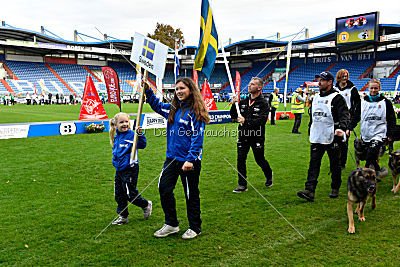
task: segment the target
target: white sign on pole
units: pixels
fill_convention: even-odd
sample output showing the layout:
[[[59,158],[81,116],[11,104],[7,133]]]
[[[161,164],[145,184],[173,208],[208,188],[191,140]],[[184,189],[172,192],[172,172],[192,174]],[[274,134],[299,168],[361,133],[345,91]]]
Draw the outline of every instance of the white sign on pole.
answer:
[[[143,128],[141,129],[148,129],[163,128],[167,128],[167,120],[163,117],[160,115],[156,113],[146,113],[144,114],[142,114],[142,116],[144,115],[144,117],[141,123],[142,123],[141,127]]]
[[[151,73],[162,79],[164,75],[168,51],[168,47],[161,43],[144,36],[136,32],[134,36],[134,40],[130,60]]]

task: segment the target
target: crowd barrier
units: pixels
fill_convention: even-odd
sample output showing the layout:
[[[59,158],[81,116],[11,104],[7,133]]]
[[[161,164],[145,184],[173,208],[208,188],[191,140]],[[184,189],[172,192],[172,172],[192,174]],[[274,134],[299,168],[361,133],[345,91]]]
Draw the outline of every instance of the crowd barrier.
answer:
[[[2,139],[36,137],[46,136],[65,135],[80,134],[87,133],[86,126],[92,124],[103,124],[105,128],[104,131],[109,131],[109,120],[95,120],[93,121],[66,121],[44,122],[0,124],[0,139]],[[141,119],[141,127],[144,129],[163,128],[167,128],[167,121],[161,116],[156,113],[143,113]],[[231,117],[229,111],[224,110],[222,111],[210,111],[210,124],[222,124],[231,122]],[[277,112],[276,116],[278,120],[281,113],[289,113],[289,119],[295,118],[293,114],[289,112]],[[134,125],[134,120],[132,120],[132,125]],[[129,114],[133,116],[137,114]]]

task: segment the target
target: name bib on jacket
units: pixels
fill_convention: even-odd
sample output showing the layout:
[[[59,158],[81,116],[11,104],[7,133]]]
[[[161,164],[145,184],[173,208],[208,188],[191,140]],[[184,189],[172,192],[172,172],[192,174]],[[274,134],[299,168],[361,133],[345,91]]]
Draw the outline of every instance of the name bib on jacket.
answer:
[[[331,110],[331,106],[332,100],[338,93],[335,92],[328,95],[329,96],[321,97],[318,95],[315,97],[312,103],[312,123],[310,131],[310,135],[309,139],[311,143],[328,144],[332,143],[334,138],[334,122]]]

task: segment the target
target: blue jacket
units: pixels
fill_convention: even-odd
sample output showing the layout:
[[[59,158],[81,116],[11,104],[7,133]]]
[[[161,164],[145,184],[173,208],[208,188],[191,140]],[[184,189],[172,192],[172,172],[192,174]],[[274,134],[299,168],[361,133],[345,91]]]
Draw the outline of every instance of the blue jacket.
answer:
[[[114,138],[113,153],[113,164],[117,171],[121,171],[133,165],[138,163],[138,161],[131,161],[130,157],[132,149],[134,137],[134,131],[130,130],[123,132],[119,132],[117,129],[117,133]],[[138,135],[138,140],[137,149],[145,149],[147,142],[144,133],[140,134],[142,135]],[[136,154],[136,158],[138,158],[137,156]]]
[[[184,102],[179,102],[180,107],[176,112],[173,125],[169,123],[167,125],[167,148],[166,157],[174,159],[178,161],[186,161],[193,162],[202,159],[203,142],[204,138],[205,123],[201,121],[197,121],[194,111],[189,110],[189,106]],[[161,103],[151,90],[146,90],[147,101],[155,112],[156,112],[168,120],[171,105],[170,103]]]

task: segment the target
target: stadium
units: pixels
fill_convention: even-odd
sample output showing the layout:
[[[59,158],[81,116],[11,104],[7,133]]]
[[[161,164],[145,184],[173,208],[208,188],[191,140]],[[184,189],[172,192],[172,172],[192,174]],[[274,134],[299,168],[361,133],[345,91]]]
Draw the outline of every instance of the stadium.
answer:
[[[376,210],[366,207],[367,221],[357,223],[357,235],[347,235],[346,194],[347,177],[356,167],[349,154],[346,169],[342,171],[342,185],[338,199],[329,199],[330,184],[328,158],[323,158],[316,203],[302,203],[295,194],[297,190],[303,188],[309,162],[308,117],[305,113],[301,127],[302,135],[290,134],[293,120],[278,120],[276,128],[267,124],[266,155],[274,172],[274,187],[265,189],[262,173],[251,154],[248,159],[249,179],[255,187],[244,194],[236,195],[231,193],[237,182],[237,172],[226,162],[236,163],[236,123],[208,124],[209,132],[230,133],[205,136],[200,188],[202,203],[203,232],[199,238],[185,243],[179,236],[159,240],[153,237],[153,232],[160,227],[163,217],[156,181],[165,159],[166,141],[157,129],[146,129],[148,147],[140,152],[140,171],[138,187],[154,204],[153,216],[146,220],[131,206],[130,223],[125,226],[105,228],[115,215],[115,205],[113,189],[115,171],[111,163],[112,156],[107,133],[87,134],[83,129],[64,136],[58,125],[77,121],[87,76],[91,77],[99,94],[105,96],[107,92],[101,67],[109,66],[118,74],[122,96],[129,102],[137,102],[139,85],[136,71],[126,59],[130,57],[133,40],[121,40],[105,35],[102,40],[86,42],[82,38],[99,39],[75,31],[75,41],[64,40],[43,27],[39,30],[15,28],[3,21],[0,27],[0,128],[9,125],[29,123],[31,127],[46,126],[26,138],[1,138],[0,155],[5,159],[0,164],[2,230],[0,264],[9,265],[239,265],[396,265],[398,251],[399,196],[391,193],[392,181],[388,175],[379,185]],[[367,92],[370,78],[379,78],[384,92],[391,98],[395,98],[396,80],[400,73],[400,24],[381,24],[377,21],[370,41],[340,43],[341,34],[336,30],[309,39],[307,29],[286,37],[269,39],[250,39],[226,44],[224,48],[232,77],[238,71],[241,76],[241,94],[247,95],[247,86],[254,76],[260,77],[264,83],[262,91],[267,96],[276,87],[282,89],[286,87],[289,94],[306,83],[316,81],[315,75],[324,71],[335,73],[341,69],[348,69],[351,80],[360,92]],[[229,103],[232,93],[221,49],[209,82],[219,111],[229,114]],[[74,105],[25,105],[27,95],[49,95],[75,98]],[[191,78],[197,45],[179,48],[180,76]],[[174,91],[174,51],[170,49],[161,90],[166,94]],[[183,190],[178,183],[176,190],[177,208],[182,227],[187,226]],[[134,116],[139,106],[135,103],[124,103],[121,110]],[[110,119],[119,111],[116,106],[108,103],[103,105]],[[292,38],[299,36],[291,45],[290,69],[286,70],[288,45]],[[149,73],[149,81],[155,87],[160,86],[155,76]],[[389,155],[385,154],[381,159],[382,166],[388,166]],[[16,101],[16,106],[4,101],[11,94]],[[151,108],[145,103],[144,113],[152,113]],[[204,82],[205,76],[199,71],[199,82]],[[291,110],[281,104],[278,111]],[[58,123],[55,129],[50,129],[52,121]],[[41,132],[46,130],[58,132],[54,134]],[[291,224],[287,223],[279,214],[283,214]],[[348,152],[355,154],[352,144]],[[53,104],[62,104],[57,98]],[[395,150],[400,148],[395,142]]]

